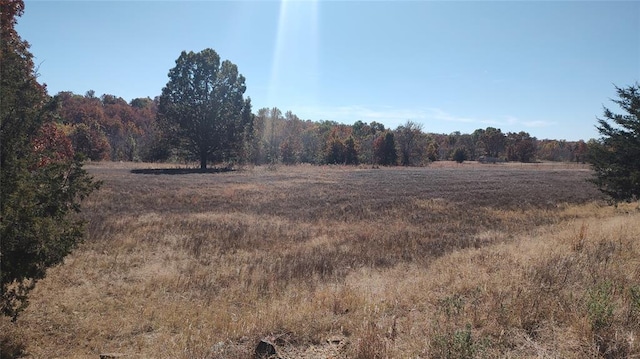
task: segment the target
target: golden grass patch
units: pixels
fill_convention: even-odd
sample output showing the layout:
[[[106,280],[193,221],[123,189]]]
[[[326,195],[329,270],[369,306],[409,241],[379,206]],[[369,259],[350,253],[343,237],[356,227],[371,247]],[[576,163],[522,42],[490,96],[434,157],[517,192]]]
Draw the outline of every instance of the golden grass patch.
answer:
[[[633,205],[615,208],[603,205],[597,192],[585,182],[588,171],[536,166],[352,169],[340,166],[259,168],[219,174],[143,175],[128,172],[135,165],[91,164],[91,171],[106,183],[102,190],[86,202],[83,216],[88,220],[88,239],[60,266],[50,269],[31,295],[31,305],[17,323],[1,322],[3,334],[23,344],[28,357],[97,357],[101,353],[117,353],[130,357],[177,358],[247,358],[261,337],[273,337],[283,357],[319,358],[494,357],[524,358],[543,357],[622,357],[640,354],[638,343],[640,311],[640,216]]]

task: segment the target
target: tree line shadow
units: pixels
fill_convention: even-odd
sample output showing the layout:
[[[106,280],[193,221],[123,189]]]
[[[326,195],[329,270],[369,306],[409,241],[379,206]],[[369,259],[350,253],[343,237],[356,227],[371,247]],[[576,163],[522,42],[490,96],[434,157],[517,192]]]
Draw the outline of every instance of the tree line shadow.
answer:
[[[211,174],[228,172],[235,171],[233,168],[223,167],[219,168],[215,167],[213,168],[208,168],[204,169],[198,168],[166,168],[144,169],[132,169],[130,172],[134,174],[141,174],[164,175],[174,175],[197,174],[204,174],[209,173]]]

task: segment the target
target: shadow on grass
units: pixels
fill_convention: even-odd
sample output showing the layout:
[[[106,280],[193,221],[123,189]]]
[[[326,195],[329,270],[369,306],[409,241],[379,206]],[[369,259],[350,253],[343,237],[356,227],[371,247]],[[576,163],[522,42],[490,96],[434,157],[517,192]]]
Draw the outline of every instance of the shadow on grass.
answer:
[[[232,169],[222,167],[224,168],[208,168],[204,169],[196,168],[170,168],[148,169],[132,169],[130,173],[137,174],[142,174],[165,175],[180,175],[189,174],[220,173],[235,171]]]

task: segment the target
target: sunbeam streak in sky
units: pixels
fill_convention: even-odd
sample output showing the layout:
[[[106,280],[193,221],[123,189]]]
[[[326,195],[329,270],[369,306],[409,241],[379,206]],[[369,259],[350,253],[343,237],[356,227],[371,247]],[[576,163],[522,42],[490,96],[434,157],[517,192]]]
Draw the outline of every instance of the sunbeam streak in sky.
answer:
[[[319,24],[319,12],[317,0],[303,2],[299,1],[281,0],[280,5],[276,40],[272,58],[270,80],[268,91],[268,103],[274,103],[281,93],[293,90],[314,97],[317,92],[319,74],[318,70]],[[290,70],[294,68],[301,68],[305,69],[296,73]]]

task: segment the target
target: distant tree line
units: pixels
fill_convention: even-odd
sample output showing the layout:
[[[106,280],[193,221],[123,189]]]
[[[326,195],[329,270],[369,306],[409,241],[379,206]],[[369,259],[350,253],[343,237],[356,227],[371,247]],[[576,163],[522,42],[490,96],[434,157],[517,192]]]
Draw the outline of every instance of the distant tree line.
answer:
[[[531,162],[539,160],[586,162],[588,154],[588,145],[583,141],[574,142],[551,140],[539,140],[524,131],[503,133],[500,128],[488,127],[466,135],[457,131],[450,134],[426,133],[420,124],[409,120],[394,129],[377,122],[367,123],[359,120],[351,125],[326,120],[320,121],[302,120],[290,111],[285,113],[277,108],[262,108],[253,114],[250,98],[245,98],[245,79],[239,72],[237,66],[228,60],[222,61],[214,49],[205,49],[199,52],[182,52],[169,72],[169,79],[160,96],[155,98],[137,98],[128,103],[121,98],[106,93],[98,99],[92,89],[83,96],[62,91],[54,97],[60,104],[57,114],[58,127],[69,136],[75,151],[92,160],[161,161],[199,161],[201,168],[206,168],[207,163],[294,164],[302,163],[355,165],[360,164],[418,166],[441,160],[496,162],[514,161]]]
[[[466,134],[457,131],[449,134],[426,133],[420,124],[410,121],[393,129],[376,122],[357,121],[350,125],[325,120],[321,121],[303,120],[290,111],[283,113],[279,108],[263,108],[247,117],[247,122],[234,133],[240,143],[232,155],[217,158],[221,160],[259,165],[277,163],[290,165],[302,163],[317,164],[364,164],[422,166],[434,161],[453,160],[499,162],[509,161],[526,162],[541,161],[586,162],[589,144],[584,141],[571,141],[547,139],[540,140],[525,132],[502,132],[499,128],[489,127]],[[57,111],[57,126],[71,139],[75,152],[82,153],[90,160],[135,161],[158,162],[165,161],[198,160],[194,156],[172,145],[170,135],[158,121],[159,98],[136,98],[128,103],[123,99],[107,93],[97,98],[93,91],[88,91],[84,96],[62,91],[55,96],[60,104]]]
[[[58,126],[70,139],[76,152],[84,155],[88,159],[95,161],[107,160],[120,161],[154,161],[165,160],[169,158],[168,147],[156,121],[158,104],[156,100],[148,98],[137,98],[128,103],[124,99],[108,94],[96,97],[94,91],[90,90],[83,96],[68,92],[61,92],[54,96],[59,104],[56,113]]]

